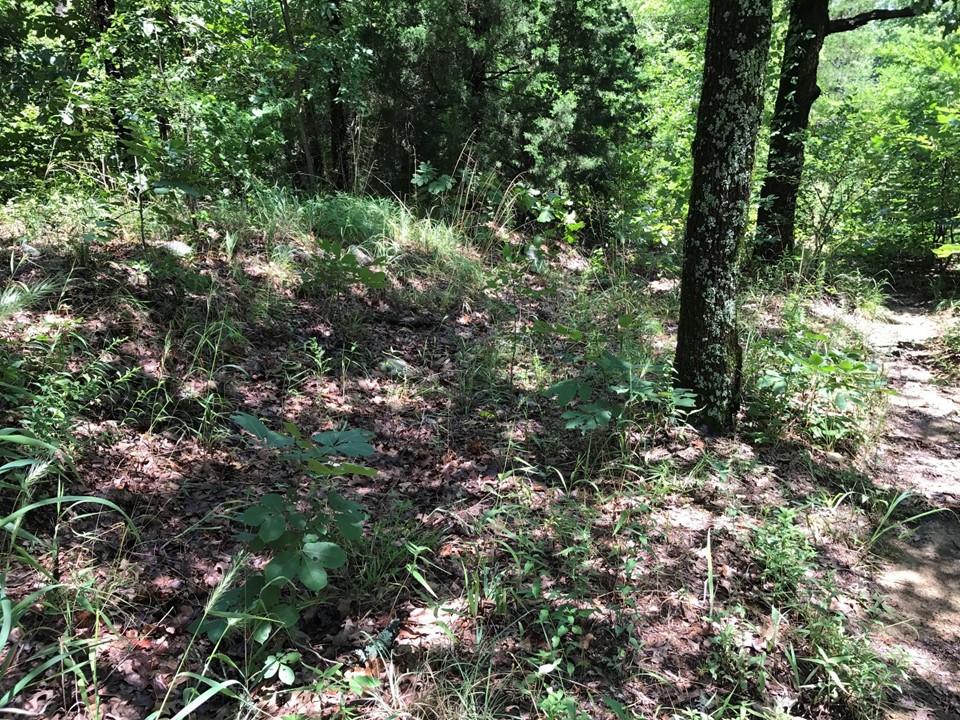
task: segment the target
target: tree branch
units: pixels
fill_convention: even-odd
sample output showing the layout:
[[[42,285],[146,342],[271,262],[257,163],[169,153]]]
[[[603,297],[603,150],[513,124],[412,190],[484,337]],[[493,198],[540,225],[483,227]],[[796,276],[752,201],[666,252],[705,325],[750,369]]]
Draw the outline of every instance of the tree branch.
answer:
[[[827,35],[854,30],[872,21],[914,17],[922,13],[915,6],[899,9],[876,9],[847,18],[836,19],[829,22],[826,32]]]

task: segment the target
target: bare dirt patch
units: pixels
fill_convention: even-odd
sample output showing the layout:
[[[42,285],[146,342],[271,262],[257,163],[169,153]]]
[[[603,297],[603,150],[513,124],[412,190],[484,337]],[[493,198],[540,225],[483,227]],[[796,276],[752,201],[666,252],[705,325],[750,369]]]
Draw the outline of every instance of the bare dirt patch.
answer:
[[[955,719],[960,717],[960,474],[960,389],[941,384],[929,367],[932,345],[942,332],[942,319],[917,306],[893,305],[882,320],[859,321],[857,325],[871,345],[885,355],[890,384],[897,394],[891,397],[887,421],[873,461],[875,484],[899,491],[909,491],[923,500],[920,506],[941,510],[914,523],[908,536],[886,543],[883,557],[875,571],[875,583],[902,621],[888,630],[889,639],[904,649],[912,665],[909,683],[888,717],[900,719]]]

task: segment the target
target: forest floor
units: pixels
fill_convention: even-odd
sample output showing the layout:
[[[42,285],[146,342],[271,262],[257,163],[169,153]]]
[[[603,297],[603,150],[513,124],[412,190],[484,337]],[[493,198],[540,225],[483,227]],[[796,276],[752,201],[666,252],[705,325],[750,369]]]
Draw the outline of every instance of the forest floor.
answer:
[[[9,421],[60,439],[73,458],[60,473],[3,500],[3,508],[60,493],[112,501],[134,521],[136,538],[118,515],[83,505],[45,506],[29,513],[23,550],[39,562],[5,559],[6,594],[26,608],[1,650],[0,708],[59,720],[162,717],[482,720],[685,719],[750,717],[837,720],[872,717],[897,677],[889,661],[898,645],[907,651],[907,679],[891,719],[957,720],[960,545],[956,516],[944,511],[910,523],[906,515],[958,506],[958,392],[930,368],[942,320],[923,308],[901,305],[870,321],[818,300],[808,309],[825,323],[846,323],[881,355],[893,389],[884,431],[856,457],[811,447],[806,435],[747,442],[754,421],[740,438],[704,437],[661,405],[640,403],[622,431],[572,432],[544,389],[589,367],[590,347],[668,356],[675,328],[676,281],[632,272],[611,281],[573,250],[556,257],[559,291],[521,293],[548,285],[541,274],[503,270],[472,247],[443,245],[438,239],[396,240],[385,290],[345,286],[318,294],[304,291],[315,258],[311,236],[269,244],[259,235],[235,252],[212,246],[187,259],[121,240],[72,257],[55,232],[16,267],[16,280],[29,284],[60,278],[59,296],[11,315],[0,327],[0,340],[22,352],[7,378],[21,373],[30,400],[8,400]],[[251,615],[218,642],[198,632],[196,623],[244,570],[265,566],[269,554],[244,551],[242,512],[271,492],[308,493],[304,474],[231,422],[232,412],[255,414],[277,431],[285,421],[308,433],[358,427],[372,432],[374,478],[360,473],[335,480],[338,492],[362,504],[368,516],[361,542],[342,542],[349,559],[319,594],[294,583],[283,590],[299,614],[292,627],[255,640]],[[397,629],[389,661],[358,663],[354,653],[391,625]],[[187,713],[200,692],[232,682]],[[775,296],[763,316],[775,323],[783,301]],[[275,668],[283,653],[297,653],[283,676]]]
[[[921,305],[892,303],[881,318],[870,321],[858,320],[860,330],[884,357],[891,387],[897,394],[891,397],[884,431],[872,463],[878,485],[917,494],[938,512],[915,521],[908,536],[890,543],[875,568],[875,580],[905,623],[890,625],[888,632],[892,640],[908,649],[915,673],[890,717],[917,720],[940,716],[960,717],[960,389],[939,376],[934,365],[937,342],[944,330],[944,317]]]

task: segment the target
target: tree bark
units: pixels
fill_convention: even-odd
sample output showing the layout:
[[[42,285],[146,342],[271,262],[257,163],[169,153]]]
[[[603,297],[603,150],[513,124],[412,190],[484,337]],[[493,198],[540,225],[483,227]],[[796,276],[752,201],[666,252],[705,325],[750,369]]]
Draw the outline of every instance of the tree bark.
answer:
[[[794,252],[796,207],[804,161],[804,131],[808,127],[811,108],[821,92],[817,82],[819,60],[829,21],[828,0],[795,0],[792,4],[775,108],[772,122],[766,173],[760,196],[757,223],[755,252],[764,260],[774,261]]]
[[[303,91],[303,84],[298,63],[293,72],[293,88],[297,106],[297,124],[300,140],[302,157],[304,162],[307,188],[314,190],[316,186],[316,175],[313,156],[307,129],[307,109]],[[297,50],[287,0],[279,0],[285,34],[290,52],[294,56],[293,61],[297,63],[296,56]]]
[[[773,263],[795,251],[795,229],[797,204],[805,157],[805,135],[808,128],[811,108],[822,92],[817,84],[820,54],[827,35],[854,30],[872,21],[916,16],[921,11],[914,7],[890,10],[877,9],[846,18],[831,20],[829,16],[829,0],[792,0],[790,16],[771,131],[766,173],[760,195],[754,252],[762,260]]]
[[[339,61],[335,58],[328,85],[332,178],[332,184],[338,190],[347,191],[352,185],[351,147],[346,105],[341,97],[341,89],[342,67]],[[332,35],[337,36],[342,30],[342,23],[339,0],[334,0],[331,4],[332,12],[330,29]]]
[[[675,367],[679,384],[696,392],[705,423],[713,430],[733,429],[740,400],[742,354],[736,326],[736,300],[737,260],[745,229],[755,151],[763,104],[763,81],[769,48],[772,19],[772,0],[711,0],[703,81],[694,146],[694,168],[685,235],[679,323]]]

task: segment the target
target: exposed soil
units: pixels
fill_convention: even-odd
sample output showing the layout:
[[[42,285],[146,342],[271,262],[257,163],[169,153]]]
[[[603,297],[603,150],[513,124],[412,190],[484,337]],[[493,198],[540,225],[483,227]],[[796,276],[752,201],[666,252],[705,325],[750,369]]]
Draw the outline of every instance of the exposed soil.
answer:
[[[960,482],[960,388],[943,384],[930,368],[933,341],[943,332],[941,318],[918,306],[893,304],[881,321],[861,321],[860,326],[868,341],[885,356],[891,387],[898,393],[892,398],[884,432],[876,449],[874,481],[877,485],[914,493],[919,502],[911,502],[910,508],[918,514],[930,509],[940,510],[911,524],[910,534],[884,544],[874,580],[888,602],[903,621],[887,629],[891,643],[904,647],[912,664],[910,680],[888,717],[915,720],[960,718]]]

